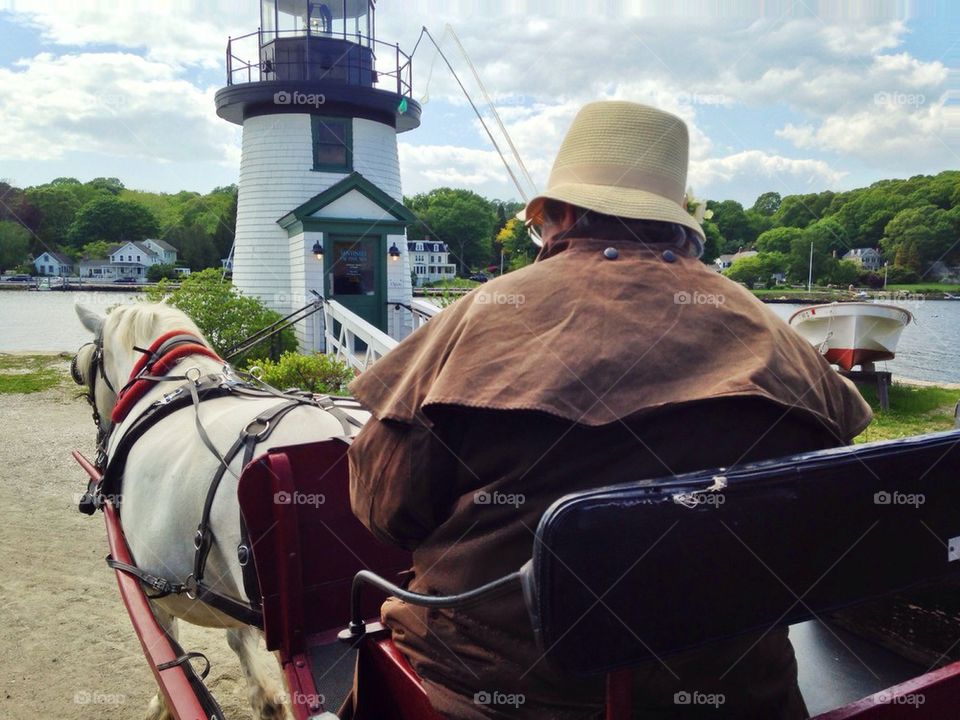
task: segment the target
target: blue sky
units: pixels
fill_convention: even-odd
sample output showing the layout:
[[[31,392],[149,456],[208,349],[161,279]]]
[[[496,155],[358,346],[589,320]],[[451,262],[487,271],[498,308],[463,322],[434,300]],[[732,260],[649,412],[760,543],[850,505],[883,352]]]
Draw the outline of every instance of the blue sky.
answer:
[[[581,104],[605,97],[651,103],[684,117],[691,131],[690,184],[698,196],[751,203],[759,192],[774,189],[784,194],[856,187],[887,177],[902,177],[960,167],[960,92],[956,80],[960,49],[960,10],[952,3],[873,2],[871,15],[856,12],[864,3],[728,2],[720,17],[713,2],[546,3],[406,2],[378,2],[378,37],[410,50],[424,24],[436,36],[480,105],[480,92],[445,28],[448,23],[465,46],[538,187],[543,187],[561,137]],[[240,131],[214,115],[213,94],[224,82],[223,53],[227,38],[255,30],[259,19],[255,0],[135,3],[118,0],[0,0],[0,177],[25,187],[61,176],[118,176],[130,187],[161,191],[204,190],[237,181]],[[404,191],[409,194],[441,185],[468,187],[490,197],[516,198],[520,195],[433,48],[423,42],[414,60],[414,97],[423,102],[423,125],[399,137]]]

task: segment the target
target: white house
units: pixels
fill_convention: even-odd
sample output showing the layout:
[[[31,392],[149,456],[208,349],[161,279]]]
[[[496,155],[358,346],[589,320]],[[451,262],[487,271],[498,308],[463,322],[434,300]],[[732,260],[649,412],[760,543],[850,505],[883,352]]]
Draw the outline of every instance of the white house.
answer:
[[[855,262],[865,269],[873,271],[880,269],[883,265],[883,258],[879,251],[873,248],[854,248],[843,255],[842,259]]]
[[[177,257],[177,250],[171,245],[163,240],[155,239],[146,239],[141,243],[155,253],[159,258],[160,263],[172,265],[176,263]]]
[[[429,282],[453,279],[456,274],[456,265],[449,262],[449,248],[445,243],[427,240],[407,241],[408,252],[412,260],[411,266],[416,278],[416,285],[420,287]]]
[[[757,251],[748,250],[746,251],[739,251],[734,254],[723,254],[716,258],[715,263],[716,269],[721,272],[731,267],[733,263],[740,259],[757,255]]]
[[[57,276],[67,276],[73,273],[74,265],[74,261],[69,257],[61,253],[50,251],[46,251],[34,260],[34,265],[38,275]]]
[[[147,271],[151,266],[161,264],[175,264],[177,257],[177,250],[162,240],[146,240],[142,242],[129,242],[111,246],[106,259],[85,259],[80,264],[80,276],[86,278],[109,280],[124,278],[146,281]]]

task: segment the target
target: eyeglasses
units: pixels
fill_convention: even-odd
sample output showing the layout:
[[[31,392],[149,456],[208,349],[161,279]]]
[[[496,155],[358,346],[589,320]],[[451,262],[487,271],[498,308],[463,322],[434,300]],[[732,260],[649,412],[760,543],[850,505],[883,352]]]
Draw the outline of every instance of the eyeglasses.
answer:
[[[538,248],[543,246],[542,233],[542,225],[534,224],[533,221],[526,221],[525,226],[530,239]]]

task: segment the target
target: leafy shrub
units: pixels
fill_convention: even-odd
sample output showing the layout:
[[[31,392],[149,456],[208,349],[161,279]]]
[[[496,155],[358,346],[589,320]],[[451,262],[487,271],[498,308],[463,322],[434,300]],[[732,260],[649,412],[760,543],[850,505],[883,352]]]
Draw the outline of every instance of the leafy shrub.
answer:
[[[174,280],[180,279],[174,264],[157,264],[148,268],[147,273],[147,280],[151,282],[156,282],[164,278]]]
[[[279,389],[295,388],[321,394],[346,395],[346,386],[354,378],[354,372],[347,364],[329,355],[321,354],[304,355],[294,352],[284,352],[278,362],[267,360],[251,363],[247,370],[258,369],[257,373],[263,381]]]
[[[260,330],[281,319],[281,314],[269,309],[259,298],[242,295],[229,281],[224,279],[220,270],[211,268],[186,276],[178,289],[172,290],[164,279],[147,290],[147,297],[152,302],[166,302],[184,312],[194,321],[210,342],[216,351],[222,355],[239,343]],[[296,349],[296,340],[292,329],[288,328],[273,339],[264,341],[232,361],[238,366],[255,358],[263,358],[270,355],[271,347],[278,348],[277,357],[284,351]]]
[[[888,269],[887,280],[888,284],[911,284],[919,282],[920,278],[919,274],[912,269],[898,265],[894,265]]]

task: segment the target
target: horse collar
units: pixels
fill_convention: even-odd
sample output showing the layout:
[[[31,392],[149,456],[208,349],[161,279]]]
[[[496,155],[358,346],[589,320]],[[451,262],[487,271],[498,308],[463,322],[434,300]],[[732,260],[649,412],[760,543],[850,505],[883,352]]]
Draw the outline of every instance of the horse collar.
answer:
[[[131,409],[153,386],[153,382],[165,375],[181,359],[189,355],[203,355],[223,363],[221,358],[196,335],[187,331],[175,330],[162,335],[154,341],[148,349],[133,348],[143,354],[134,367],[127,382],[118,394],[117,403],[111,414],[111,422],[118,424],[123,421]]]

